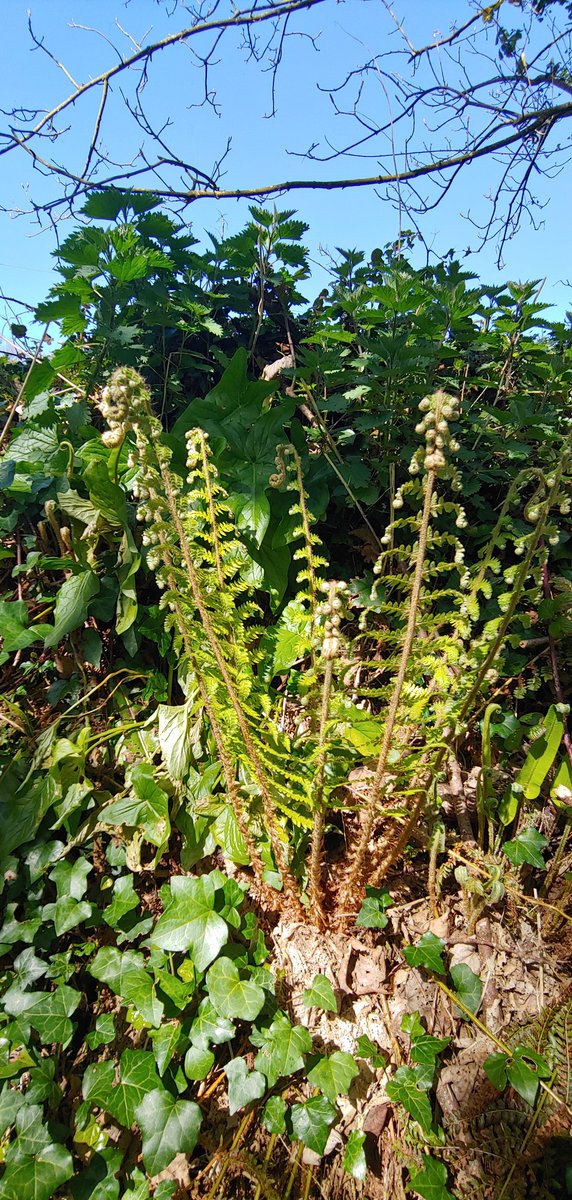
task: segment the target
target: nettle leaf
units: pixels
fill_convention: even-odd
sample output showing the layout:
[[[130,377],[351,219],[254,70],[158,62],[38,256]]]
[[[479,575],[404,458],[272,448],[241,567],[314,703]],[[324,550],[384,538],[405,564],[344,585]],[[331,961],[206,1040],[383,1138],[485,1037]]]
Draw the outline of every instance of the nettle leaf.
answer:
[[[466,963],[459,963],[450,968],[450,977],[459,998],[471,1012],[476,1013],[480,1005],[483,989],[481,980]]]
[[[549,840],[534,827],[530,826],[522,830],[513,840],[504,843],[503,850],[509,860],[516,866],[527,864],[542,870],[546,869],[546,864],[541,852],[548,846]]]
[[[198,971],[203,971],[212,963],[228,940],[229,930],[225,921],[214,911],[216,887],[211,875],[205,875],[198,877],[176,876],[170,879],[171,900],[156,925],[152,935],[153,944],[170,951],[190,951]]]
[[[336,1051],[329,1056],[322,1057],[318,1062],[308,1073],[307,1077],[312,1086],[319,1088],[333,1103],[339,1094],[347,1094],[354,1078],[359,1075],[359,1068],[354,1059],[349,1053],[342,1051]]]
[[[384,929],[389,921],[385,911],[394,902],[388,890],[366,886],[366,895],[356,921],[357,926]]]
[[[261,1119],[263,1126],[270,1134],[283,1135],[286,1130],[286,1119],[287,1105],[281,1096],[271,1096],[264,1107]]]
[[[316,1007],[324,1011],[337,1012],[337,1004],[332,985],[327,977],[322,974],[317,974],[314,979],[310,987],[304,991],[302,999],[304,1004],[308,1007]]]
[[[363,1148],[366,1137],[365,1133],[354,1129],[349,1135],[343,1159],[343,1167],[353,1178],[361,1182],[365,1180],[367,1169],[367,1165],[365,1153]]]
[[[330,1129],[338,1115],[336,1108],[325,1096],[316,1096],[303,1104],[294,1104],[291,1109],[291,1115],[292,1129],[295,1137],[302,1141],[305,1146],[319,1155],[323,1154],[328,1138]]]
[[[256,1070],[249,1072],[245,1058],[238,1057],[231,1060],[224,1069],[228,1082],[228,1091],[229,1111],[231,1115],[263,1096],[266,1090],[266,1078]]]
[[[262,1009],[266,997],[264,989],[250,980],[242,980],[237,967],[231,959],[220,957],[213,964],[206,974],[206,984],[211,1002],[220,1015],[227,1018],[239,1018],[250,1021],[254,1021]]]
[[[183,780],[187,773],[193,757],[192,753],[193,741],[191,735],[193,724],[193,711],[190,703],[178,706],[159,704],[157,709],[158,719],[158,735],[161,752],[168,772],[173,780]]]
[[[54,614],[54,627],[45,639],[45,647],[50,648],[55,646],[68,634],[83,624],[86,618],[89,602],[100,591],[100,581],[93,571],[87,570],[74,575],[63,583],[57,596]]]
[[[454,1196],[446,1189],[447,1175],[447,1170],[444,1164],[431,1156],[423,1155],[423,1167],[419,1170],[412,1171],[409,1180],[409,1187],[425,1200],[455,1200]]]
[[[416,945],[404,947],[403,954],[408,964],[413,967],[422,966],[433,972],[444,975],[446,971],[442,957],[442,953],[445,947],[445,941],[430,932],[425,932]]]
[[[430,1133],[433,1125],[433,1115],[430,1102],[425,1090],[420,1090],[418,1084],[418,1076],[415,1070],[409,1067],[402,1066],[397,1069],[392,1079],[386,1086],[387,1095],[393,1100],[402,1104],[405,1109],[418,1123],[426,1134]]]
[[[303,1025],[292,1026],[284,1013],[278,1012],[265,1034],[263,1043],[254,1061],[254,1066],[266,1076],[269,1086],[273,1087],[279,1078],[290,1075],[304,1067],[305,1063],[304,1055],[312,1049],[312,1039],[308,1030]]]
[[[74,1172],[72,1156],[63,1145],[47,1144],[36,1155],[19,1157],[6,1164],[6,1170],[0,1182],[0,1200],[45,1200],[49,1200],[59,1188],[71,1178]]]
[[[134,1005],[145,1020],[155,1027],[160,1026],[165,1006],[157,997],[154,983],[146,967],[146,960],[142,954],[132,950],[122,952],[114,947],[101,947],[89,968],[90,973],[101,982],[107,984],[115,994],[128,1003]]]
[[[149,1174],[153,1176],[165,1170],[179,1153],[188,1155],[192,1154],[196,1144],[201,1124],[201,1111],[198,1105],[188,1100],[176,1100],[167,1092],[162,1089],[154,1089],[146,1094],[136,1107],[135,1116],[142,1133],[142,1155],[145,1166]]]

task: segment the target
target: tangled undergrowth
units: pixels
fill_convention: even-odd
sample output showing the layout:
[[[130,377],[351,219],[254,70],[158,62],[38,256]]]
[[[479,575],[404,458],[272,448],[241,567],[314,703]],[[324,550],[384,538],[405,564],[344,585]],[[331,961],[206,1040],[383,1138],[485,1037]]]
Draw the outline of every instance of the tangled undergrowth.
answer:
[[[569,734],[572,450],[572,336],[541,315],[535,284],[477,287],[454,261],[415,271],[400,248],[342,255],[329,289],[305,312],[297,286],[308,274],[302,222],[256,208],[247,229],[203,255],[153,202],[110,191],[88,200],[85,224],[59,250],[61,280],[37,317],[60,323],[56,349],[5,375],[2,492],[0,867],[3,879],[0,937],[0,1200],[31,1195],[37,1200],[309,1197],[556,1198],[572,1194],[570,1125],[572,741]]]

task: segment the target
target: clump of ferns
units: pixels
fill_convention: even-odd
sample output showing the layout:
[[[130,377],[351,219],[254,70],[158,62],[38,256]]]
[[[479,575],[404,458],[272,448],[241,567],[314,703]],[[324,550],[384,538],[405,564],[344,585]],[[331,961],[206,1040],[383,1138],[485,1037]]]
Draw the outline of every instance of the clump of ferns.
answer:
[[[152,411],[149,392],[141,376],[129,368],[118,368],[102,395],[101,409],[111,426],[105,444],[116,448],[130,430],[135,438],[130,464],[139,468],[133,490],[139,502],[137,517],[144,523],[143,543],[147,548],[147,562],[163,592],[162,606],[167,612],[167,624],[174,628],[199,693],[216,747],[226,791],[258,877],[263,878],[263,865],[253,830],[257,824],[251,800],[253,792],[262,809],[264,833],[282,879],[286,898],[295,910],[302,913],[288,858],[288,842],[278,814],[275,783],[261,755],[261,742],[255,725],[261,721],[255,704],[256,678],[253,666],[256,609],[241,575],[244,553],[236,535],[232,515],[210,454],[207,436],[199,429],[187,434],[187,484],[171,469],[171,451],[162,441],[162,428]]]
[[[462,484],[453,459],[459,447],[449,428],[458,415],[458,401],[441,391],[421,401],[422,419],[416,429],[425,441],[413,455],[409,470],[413,478],[396,492],[393,520],[381,539],[384,549],[374,570],[381,583],[374,585],[375,610],[386,624],[378,633],[385,655],[375,665],[388,679],[380,688],[366,690],[383,703],[381,747],[369,795],[363,806],[342,889],[340,904],[344,913],[354,909],[364,884],[379,881],[404,847],[424,805],[434,774],[434,761],[442,749],[441,729],[450,705],[449,695],[467,627],[467,617],[462,613],[459,575],[463,562],[463,548],[455,531],[467,522],[462,506],[442,494],[445,484],[459,492]],[[391,824],[391,833],[376,860],[372,859],[371,842],[389,777],[393,778],[395,794],[405,794],[407,814],[398,814]],[[411,515],[395,516],[395,508],[399,514],[407,502],[412,508]],[[371,635],[365,612],[364,631]],[[419,743],[411,754],[411,741]]]

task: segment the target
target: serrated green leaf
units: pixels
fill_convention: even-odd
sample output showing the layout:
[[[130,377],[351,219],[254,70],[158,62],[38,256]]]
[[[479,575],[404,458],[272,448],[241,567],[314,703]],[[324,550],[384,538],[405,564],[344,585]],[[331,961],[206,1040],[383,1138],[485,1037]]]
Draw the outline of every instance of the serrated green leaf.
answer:
[[[174,951],[190,951],[198,971],[204,971],[212,963],[228,940],[229,932],[226,922],[214,911],[216,887],[210,875],[204,875],[197,878],[182,876],[174,876],[170,882],[171,898],[153,931],[152,942],[164,949]]]
[[[446,974],[442,956],[445,945],[444,940],[429,932],[425,932],[416,945],[404,947],[403,954],[408,964],[415,967],[422,966],[431,971],[440,974]]]
[[[114,993],[128,1003],[134,1005],[146,1021],[155,1027],[160,1026],[165,1006],[157,997],[154,983],[147,969],[144,956],[136,951],[128,950],[123,953],[114,947],[101,947],[89,968],[90,973],[97,979],[111,988]]]
[[[318,1062],[308,1073],[308,1080],[313,1086],[319,1088],[333,1103],[340,1094],[347,1094],[353,1080],[359,1073],[359,1069],[352,1055],[343,1051],[335,1051],[329,1056],[322,1057]]]
[[[244,1058],[238,1057],[231,1060],[224,1069],[228,1082],[228,1091],[229,1111],[231,1115],[263,1096],[266,1090],[266,1078],[256,1070],[250,1072]]]
[[[158,1174],[167,1168],[179,1152],[190,1156],[195,1148],[201,1124],[201,1111],[196,1103],[186,1100],[176,1100],[167,1092],[162,1089],[154,1089],[145,1095],[135,1109],[135,1117],[142,1133],[142,1154],[145,1167],[150,1175]]]
[[[324,1011],[337,1012],[337,1004],[332,986],[328,978],[322,974],[317,974],[309,988],[304,991],[302,999],[304,1004],[308,1007],[316,1007]]]
[[[364,1182],[367,1172],[367,1165],[365,1153],[363,1148],[366,1137],[365,1133],[354,1129],[349,1135],[343,1159],[343,1167],[352,1177],[360,1182]]]
[[[250,980],[242,980],[237,967],[231,959],[220,957],[213,964],[206,974],[206,984],[210,1000],[219,1014],[228,1019],[239,1018],[252,1021],[258,1016],[265,1002],[265,991],[258,985]]]
[[[278,1013],[264,1036],[264,1041],[254,1061],[254,1066],[266,1076],[269,1086],[273,1087],[279,1078],[290,1075],[304,1067],[305,1061],[304,1055],[312,1049],[312,1039],[310,1033],[304,1026],[292,1026],[284,1013]]]
[[[333,1104],[324,1096],[316,1096],[303,1104],[294,1104],[290,1109],[293,1134],[298,1139],[308,1148],[321,1156],[325,1148],[328,1138],[330,1129],[337,1117],[337,1111]]]

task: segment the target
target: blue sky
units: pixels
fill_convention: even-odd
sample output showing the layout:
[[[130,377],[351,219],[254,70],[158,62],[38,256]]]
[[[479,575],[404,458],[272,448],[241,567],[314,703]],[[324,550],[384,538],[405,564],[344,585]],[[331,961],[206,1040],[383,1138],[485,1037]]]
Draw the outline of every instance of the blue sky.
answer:
[[[317,37],[317,52],[307,37],[287,39],[277,81],[277,116],[270,119],[270,75],[248,61],[230,37],[220,45],[218,66],[210,77],[222,115],[199,105],[201,80],[187,47],[174,47],[156,59],[143,97],[153,120],[173,120],[168,136],[206,170],[232,137],[225,185],[239,186],[306,174],[311,170],[305,160],[285,155],[285,149],[304,151],[317,134],[336,139],[348,135],[327,96],[319,92],[315,82],[336,84],[350,68],[387,46],[392,25],[382,0],[348,0],[340,4],[329,3],[298,19],[295,26]],[[76,80],[81,82],[109,66],[115,57],[108,43],[95,33],[69,27],[71,22],[96,27],[126,53],[131,49],[127,38],[114,24],[115,17],[134,38],[152,40],[191,20],[182,7],[171,22],[165,18],[165,4],[146,0],[31,0],[33,27]],[[538,232],[525,225],[504,251],[504,268],[499,274],[492,245],[463,261],[488,284],[504,279],[546,279],[541,299],[554,305],[551,316],[560,317],[572,304],[569,222],[568,184],[565,172],[557,180],[540,185],[539,197],[549,201]],[[396,209],[372,191],[297,192],[277,201],[280,208],[294,208],[310,226],[309,243],[316,266],[308,294],[325,283],[320,248],[355,247],[368,251],[393,239],[399,230]],[[27,107],[52,105],[70,92],[70,83],[44,53],[31,49],[26,20],[30,0],[3,0],[4,22],[0,52],[0,108],[15,102]],[[51,254],[56,244],[52,230],[41,232],[32,217],[0,214],[0,289],[34,304],[43,298],[54,278]],[[483,218],[491,168],[485,160],[467,167],[443,204],[423,219],[421,227],[427,244],[437,256],[454,247],[462,258],[466,246],[476,243],[474,230],[461,216],[469,210],[476,219]],[[467,14],[458,0],[395,0],[392,6],[418,44],[449,31],[452,23]],[[46,187],[24,155],[13,154],[0,159],[1,196],[12,214],[25,207]],[[206,231],[233,232],[249,219],[245,203],[204,200],[185,211],[194,233],[204,243]],[[120,99],[116,95],[107,140],[110,155],[137,153],[138,145]],[[84,132],[94,121],[97,99],[94,92],[82,111],[82,128],[73,125],[68,145],[79,166],[82,155]],[[375,160],[365,165],[355,160],[349,166],[351,174],[375,173]],[[349,172],[347,164],[333,163],[326,168],[335,177]],[[62,223],[60,233],[66,237],[71,225]]]

